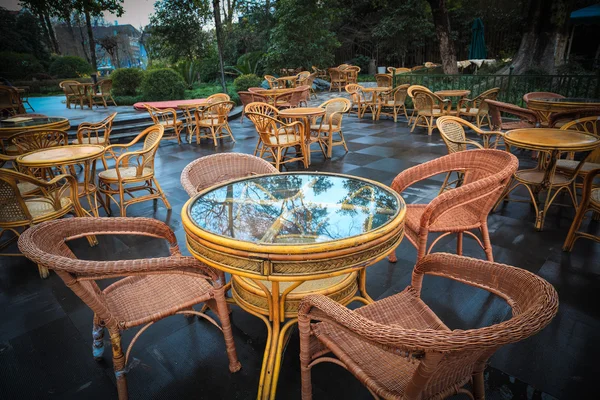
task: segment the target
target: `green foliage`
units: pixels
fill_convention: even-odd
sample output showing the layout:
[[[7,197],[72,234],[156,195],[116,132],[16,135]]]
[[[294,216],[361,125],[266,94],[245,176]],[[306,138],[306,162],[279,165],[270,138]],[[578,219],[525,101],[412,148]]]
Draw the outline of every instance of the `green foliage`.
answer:
[[[144,101],[143,96],[139,95],[134,96],[122,95],[114,95],[115,102],[120,106],[132,105],[139,102]]]
[[[252,74],[257,75],[259,68],[262,63],[262,58],[264,57],[264,53],[260,52],[254,52],[245,54],[239,57],[236,66],[228,66],[225,68],[235,71],[237,74],[242,75]]]
[[[110,74],[110,78],[113,82],[113,86],[112,91],[115,96],[135,96],[142,82],[144,74],[143,70],[136,68],[119,68]],[[118,101],[117,104],[121,104]]]
[[[20,79],[28,77],[44,71],[44,69],[40,62],[31,54],[11,52],[0,52],[0,76],[10,80],[13,79]]]
[[[256,87],[261,85],[263,79],[254,74],[245,74],[239,76],[234,80],[233,84],[236,92],[242,91],[246,91],[250,87]]]
[[[30,12],[25,10],[16,15],[7,11],[5,8],[0,7],[0,38],[0,52],[29,53],[39,60],[44,67],[48,66],[50,55],[45,45],[46,40],[39,25],[36,17]]]
[[[278,0],[275,16],[276,23],[270,33],[268,52],[266,58],[267,70],[276,71],[281,68],[290,68],[303,67],[309,70],[312,65],[330,66],[334,61],[334,50],[340,46],[335,33],[330,28],[341,16],[341,9],[337,8],[337,2],[330,0]]]
[[[208,83],[201,84],[196,84],[193,90],[185,90],[185,99],[198,99],[205,98],[213,94],[219,93],[223,92],[220,84]],[[230,97],[232,101],[237,102],[235,103],[240,104],[239,96],[237,94],[234,88],[230,85],[228,85],[227,93]]]
[[[175,70],[182,76],[186,84],[186,89],[191,89],[194,84],[199,81],[200,77],[200,62],[193,60],[184,60],[179,62],[176,66]]]
[[[363,74],[359,74],[358,77],[358,82],[374,82],[376,81],[374,75]]]
[[[94,71],[91,66],[85,59],[75,56],[64,56],[62,57],[58,57],[50,64],[49,71],[50,75],[60,78],[70,78],[81,77],[89,75]]]
[[[185,83],[182,77],[178,73],[171,69],[158,69],[145,72],[142,82],[141,89],[143,101],[153,101],[170,100],[183,99],[185,91]]]
[[[362,73],[367,73],[369,64],[370,62],[370,57],[363,55],[356,55],[351,61],[350,59],[350,64],[353,65],[360,67]]]
[[[203,59],[200,63],[199,74],[200,72],[200,82],[213,82],[218,79],[219,71],[219,60],[217,51],[215,47],[212,47],[207,57]]]

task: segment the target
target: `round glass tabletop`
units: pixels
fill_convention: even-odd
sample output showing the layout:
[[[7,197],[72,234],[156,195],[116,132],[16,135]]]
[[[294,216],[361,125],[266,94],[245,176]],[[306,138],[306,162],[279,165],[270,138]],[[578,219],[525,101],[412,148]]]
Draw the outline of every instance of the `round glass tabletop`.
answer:
[[[13,122],[4,120],[0,120],[0,129],[7,128],[33,128],[66,121],[67,119],[63,117],[32,117],[25,120],[17,122]],[[12,118],[6,118],[10,120]]]
[[[323,173],[283,173],[252,177],[222,185],[200,194],[191,202],[188,212],[189,219],[199,228],[213,234],[240,241],[258,244],[297,244],[322,243],[359,236],[382,227],[394,219],[406,207],[401,197],[391,189],[374,182],[355,177]]]

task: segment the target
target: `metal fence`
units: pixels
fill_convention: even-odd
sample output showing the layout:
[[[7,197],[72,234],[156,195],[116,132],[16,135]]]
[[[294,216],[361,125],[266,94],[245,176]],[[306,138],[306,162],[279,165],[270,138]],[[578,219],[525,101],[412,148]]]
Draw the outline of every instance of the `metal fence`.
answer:
[[[583,98],[600,98],[600,75],[514,75],[509,73],[508,75],[451,75],[437,74],[433,75],[421,74],[399,74],[394,77],[394,87],[403,84],[422,85],[433,91],[453,89],[466,89],[471,91],[470,99],[489,89],[497,87],[501,89],[498,100],[522,106],[524,105],[522,98],[524,94],[531,92],[552,92],[561,94],[566,97]]]

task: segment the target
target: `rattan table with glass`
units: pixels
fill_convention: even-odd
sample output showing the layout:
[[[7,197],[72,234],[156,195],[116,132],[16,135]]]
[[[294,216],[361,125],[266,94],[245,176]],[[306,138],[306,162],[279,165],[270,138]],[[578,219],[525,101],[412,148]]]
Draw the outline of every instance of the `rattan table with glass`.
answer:
[[[32,117],[24,117],[25,119],[18,122],[11,122],[4,120],[0,120],[0,139],[6,139],[16,133],[31,129],[39,129],[44,128],[48,129],[67,130],[71,127],[68,119],[63,117],[50,117],[34,116]]]
[[[321,293],[345,305],[356,300],[365,303],[373,302],[366,291],[366,268],[383,258],[402,240],[404,233],[405,203],[401,197],[389,187],[366,179],[338,174],[307,172],[294,172],[250,177],[223,183],[203,191],[186,203],[182,211],[182,222],[187,235],[187,246],[193,256],[213,267],[233,275],[230,282],[233,301],[244,310],[260,318],[267,326],[268,336],[264,354],[257,399],[275,399],[278,376],[284,349],[291,330],[297,321],[296,315],[300,300],[307,294]]]

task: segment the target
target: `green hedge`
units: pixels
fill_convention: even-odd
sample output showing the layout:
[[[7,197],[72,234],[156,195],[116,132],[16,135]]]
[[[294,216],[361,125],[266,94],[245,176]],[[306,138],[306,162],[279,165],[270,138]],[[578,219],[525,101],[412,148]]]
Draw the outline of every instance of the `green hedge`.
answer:
[[[262,84],[263,79],[254,74],[246,74],[238,76],[233,83],[234,87],[237,92],[242,91],[246,91],[250,87],[256,87]]]
[[[57,57],[50,65],[49,70],[50,75],[54,76],[57,78],[74,78],[87,76],[94,72],[92,67],[87,61],[80,57],[72,56],[65,56],[61,57]]]
[[[64,81],[66,79],[53,79],[51,80],[24,80],[12,81],[13,85],[18,86],[25,86],[29,87],[29,95],[41,95],[58,94],[62,94],[63,92],[59,86],[60,82]],[[78,78],[74,79],[68,79],[70,80],[74,80],[81,83],[91,83],[93,79],[89,78]]]
[[[9,80],[24,79],[36,74],[45,72],[42,65],[34,56],[30,54],[11,52],[0,52],[0,76]]]
[[[141,89],[143,101],[157,101],[183,99],[185,94],[185,83],[182,77],[176,72],[174,70],[165,68],[148,71],[144,74],[141,86]]]
[[[143,70],[136,68],[119,68],[110,74],[110,79],[112,79],[113,84],[112,91],[115,96],[135,96],[142,82],[144,74]]]

